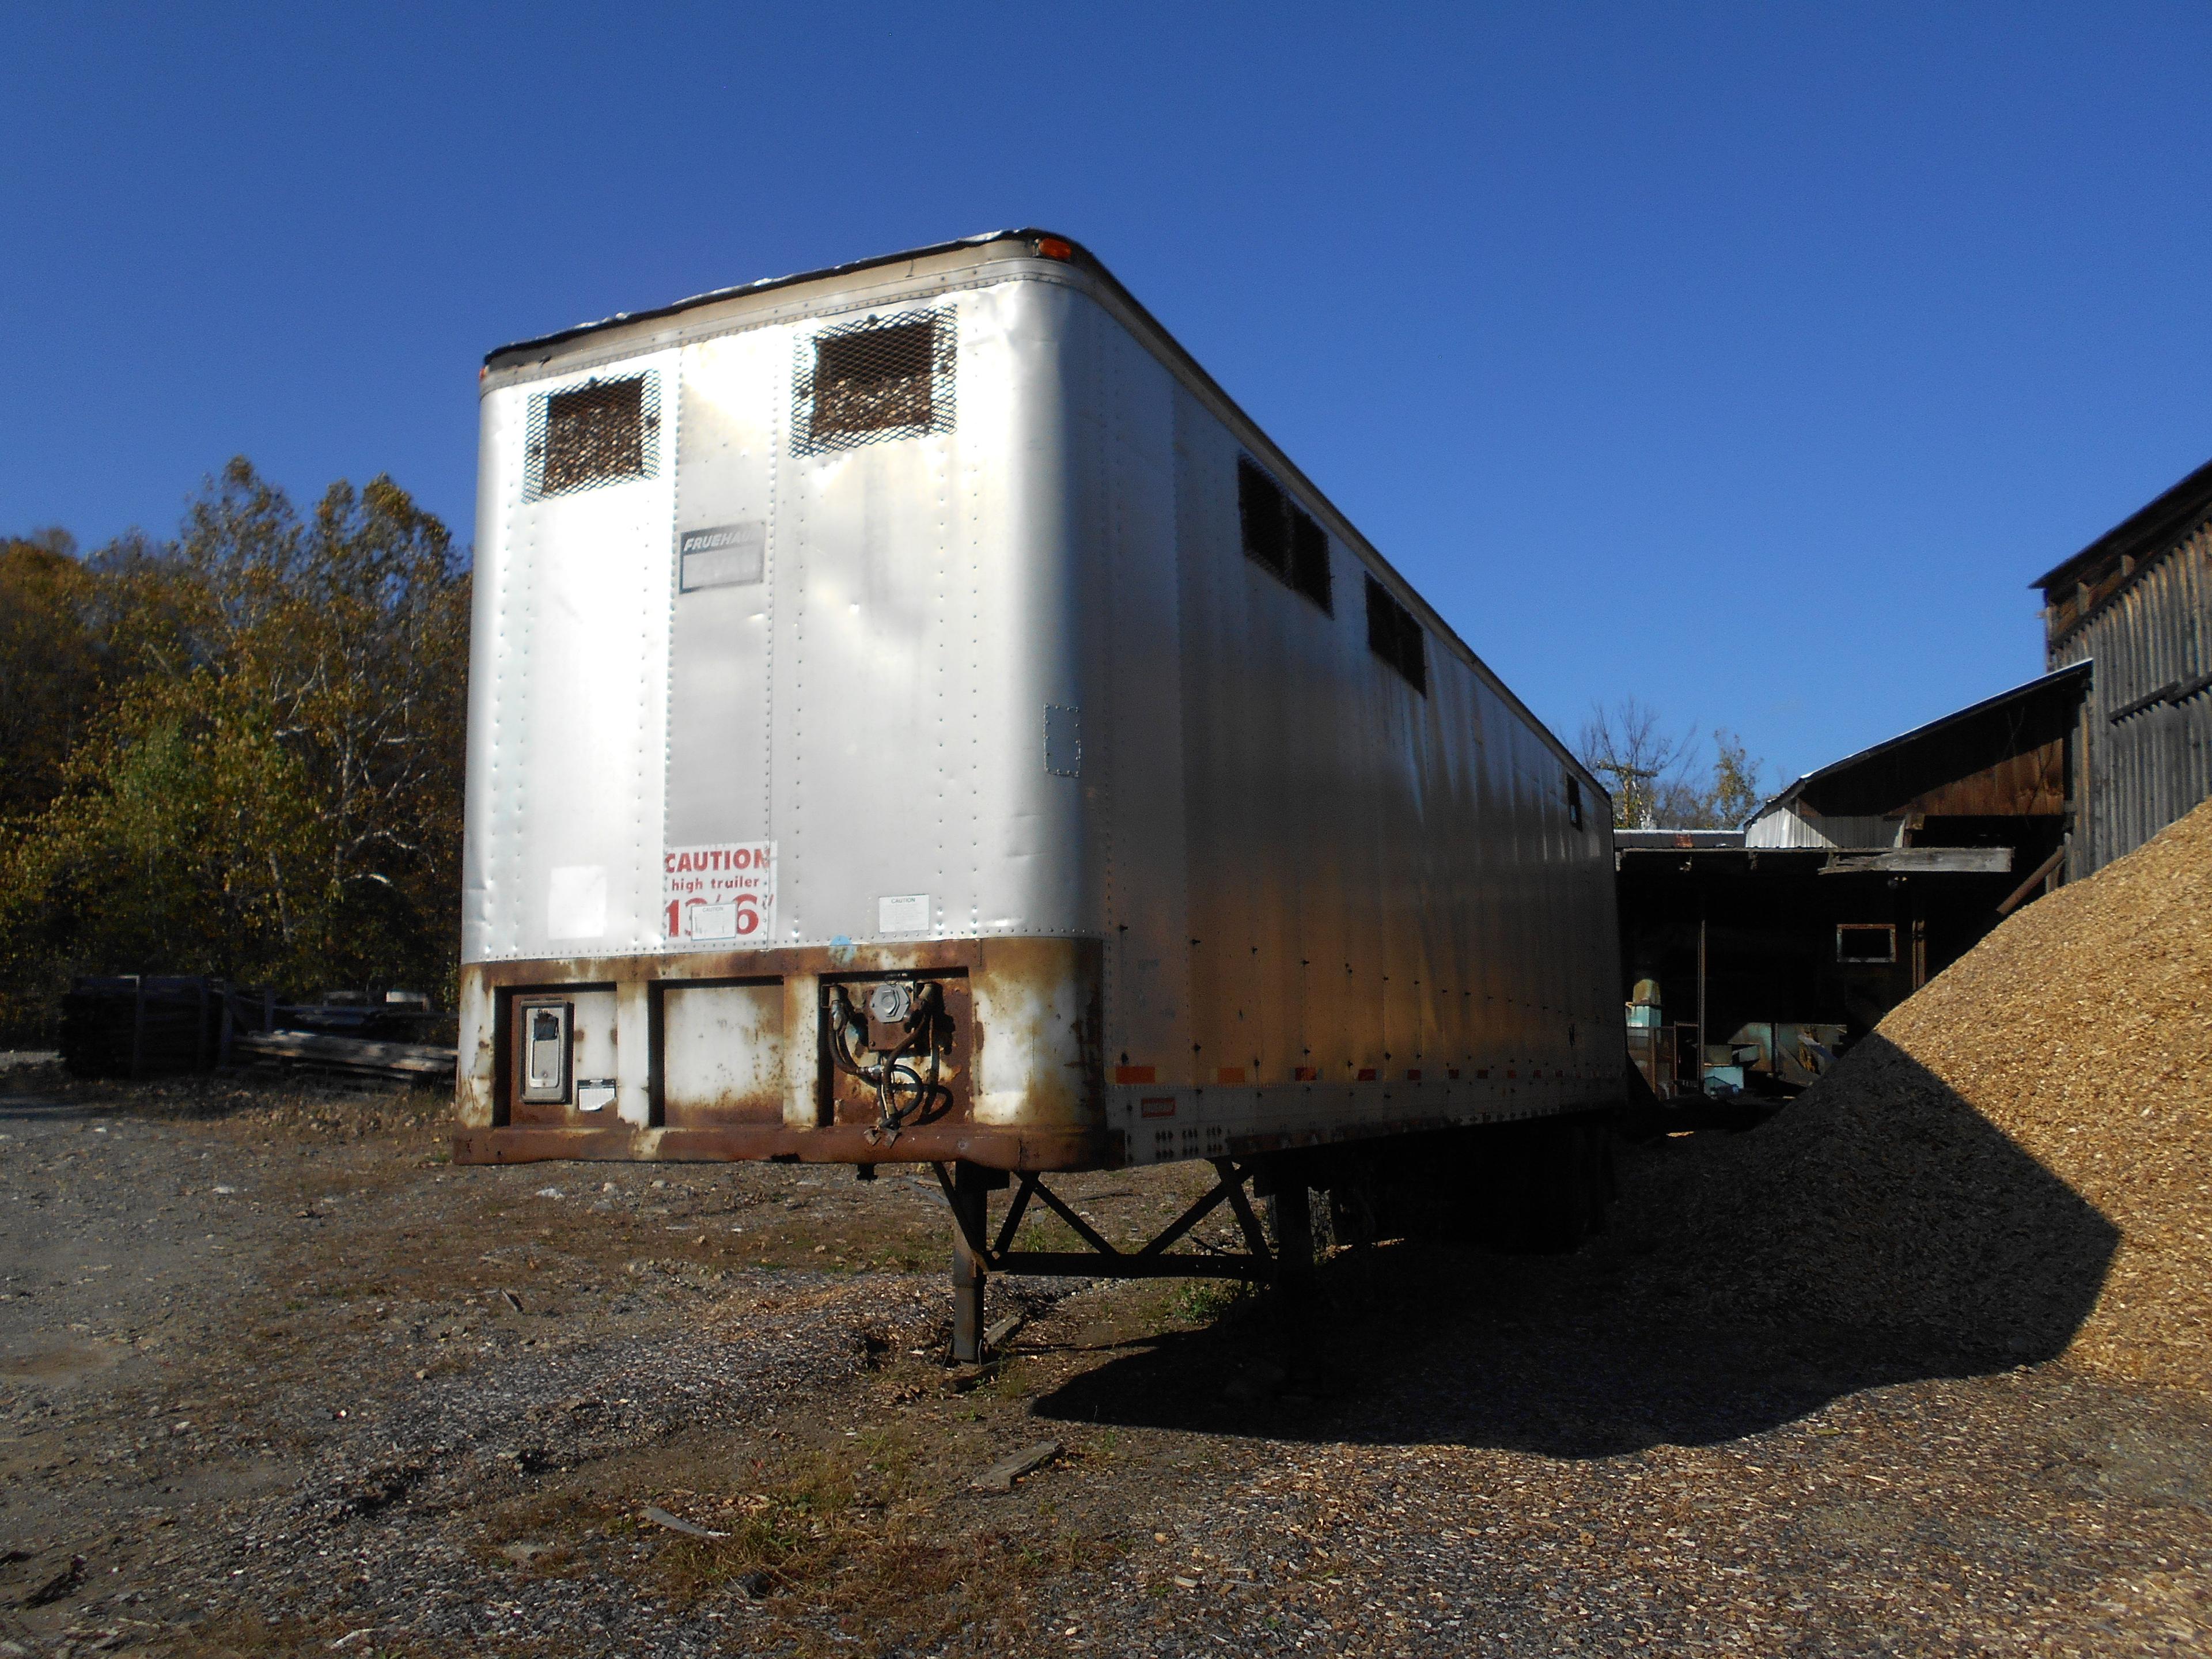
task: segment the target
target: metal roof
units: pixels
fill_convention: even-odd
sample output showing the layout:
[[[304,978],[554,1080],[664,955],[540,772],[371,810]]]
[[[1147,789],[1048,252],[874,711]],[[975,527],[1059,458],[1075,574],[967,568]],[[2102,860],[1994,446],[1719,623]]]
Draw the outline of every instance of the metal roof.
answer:
[[[2175,539],[2212,505],[2212,462],[2207,462],[2119,524],[2030,584],[2047,592],[2070,581],[2084,568],[2109,558],[2162,549],[2164,544]]]
[[[1620,851],[1741,850],[1746,843],[1744,829],[1615,829],[1613,835],[1616,849]]]
[[[486,354],[485,364],[510,353],[545,348],[610,327],[672,316],[693,308],[743,295],[756,294],[1005,240],[1049,238],[1067,242],[1085,266],[1115,281],[1082,245],[1053,232],[1031,228],[994,231],[833,265],[711,290],[660,307],[635,313],[624,312],[544,335],[502,345]]]
[[[2018,713],[2073,680],[2086,685],[2094,665],[2086,659],[1945,715],[1802,775],[1762,804],[1746,823],[1753,823],[1802,798],[1808,790],[1890,761],[1909,766],[1915,749],[1944,747],[1946,738],[1966,736],[1972,726]],[[1921,791],[1905,788],[1898,799],[1906,800]]]

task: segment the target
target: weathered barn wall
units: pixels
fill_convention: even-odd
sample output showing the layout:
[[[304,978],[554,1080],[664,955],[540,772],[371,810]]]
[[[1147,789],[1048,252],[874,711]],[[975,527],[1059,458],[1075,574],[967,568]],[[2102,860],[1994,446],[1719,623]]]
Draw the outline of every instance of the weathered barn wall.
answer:
[[[2212,467],[2208,465],[2039,581],[2045,595],[2047,662],[2052,669],[2087,659],[2094,663],[2092,687],[2081,714],[2075,855],[2069,874],[2075,879],[2131,851],[2212,794]]]

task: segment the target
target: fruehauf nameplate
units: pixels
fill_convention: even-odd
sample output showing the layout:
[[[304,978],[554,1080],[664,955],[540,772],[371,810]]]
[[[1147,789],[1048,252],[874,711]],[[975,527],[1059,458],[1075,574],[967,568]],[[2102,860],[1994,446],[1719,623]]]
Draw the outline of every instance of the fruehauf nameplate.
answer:
[[[763,580],[764,570],[765,525],[755,521],[679,532],[679,590],[686,592],[710,587],[755,584]]]

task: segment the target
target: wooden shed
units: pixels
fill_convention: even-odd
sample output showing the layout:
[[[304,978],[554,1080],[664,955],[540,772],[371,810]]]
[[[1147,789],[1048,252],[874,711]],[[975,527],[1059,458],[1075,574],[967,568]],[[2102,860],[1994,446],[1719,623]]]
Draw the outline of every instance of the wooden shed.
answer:
[[[2059,670],[1805,775],[1765,803],[1744,830],[1615,831],[1623,980],[1631,1055],[1660,1095],[1720,1081],[1758,1091],[1807,1080],[1802,1055],[1845,1047],[2061,875],[2069,815],[2069,750],[2091,672],[2084,665]]]
[[[2212,794],[2212,464],[2207,464],[2041,578],[2049,667],[2093,662],[2093,684],[2081,708],[2075,748],[2075,819],[2067,875],[2077,879],[2136,848]]]

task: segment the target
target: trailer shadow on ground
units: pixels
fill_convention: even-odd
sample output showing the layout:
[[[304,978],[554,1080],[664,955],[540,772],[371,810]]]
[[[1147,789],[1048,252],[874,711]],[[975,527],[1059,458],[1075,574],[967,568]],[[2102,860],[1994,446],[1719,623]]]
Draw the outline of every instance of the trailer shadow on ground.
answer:
[[[1924,1378],[1988,1374],[2057,1356],[2092,1309],[2119,1236],[2109,1221],[1936,1079],[1893,1054],[1886,1076],[1909,1078],[1909,1109],[1858,1113],[1850,1102],[1795,1108],[1749,1134],[1701,1134],[1621,1149],[1622,1200],[1609,1232],[1568,1257],[1516,1257],[1443,1245],[1402,1243],[1333,1254],[1304,1309],[1256,1296],[1200,1330],[1159,1334],[1077,1375],[1035,1402],[1041,1418],[1278,1437],[1495,1446],[1569,1459],[1611,1456],[1658,1444],[1723,1443],[1779,1426],[1866,1388]]]

